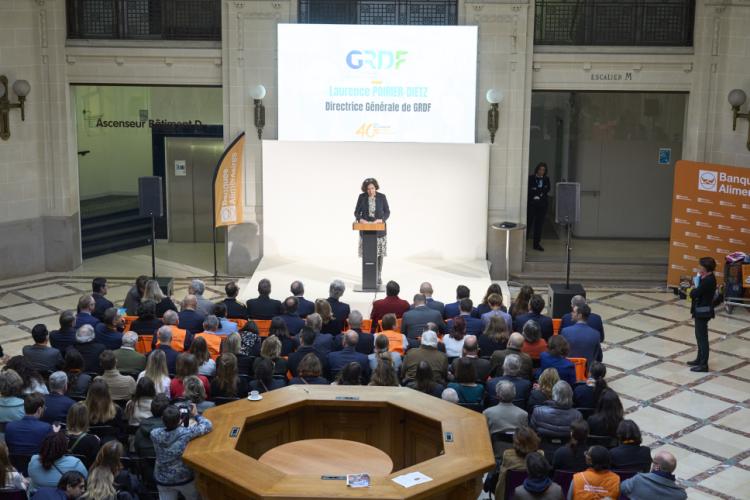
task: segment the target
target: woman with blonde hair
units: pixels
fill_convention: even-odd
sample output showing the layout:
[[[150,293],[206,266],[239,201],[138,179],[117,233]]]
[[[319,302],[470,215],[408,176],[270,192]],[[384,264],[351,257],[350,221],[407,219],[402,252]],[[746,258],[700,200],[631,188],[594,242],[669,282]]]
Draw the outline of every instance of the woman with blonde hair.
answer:
[[[394,369],[392,361],[388,353],[381,353],[379,356],[376,367],[372,374],[370,381],[368,385],[373,386],[398,386],[400,385]]]
[[[234,332],[228,335],[222,346],[222,353],[231,353],[236,357],[237,365],[237,371],[239,375],[250,375],[252,358],[242,353],[242,347],[241,343],[242,339],[239,333]],[[217,366],[217,372],[218,370],[218,359],[216,360]]]
[[[10,461],[8,448],[4,441],[0,440],[0,474],[2,474],[2,480],[0,483],[0,488],[4,488],[21,489],[26,490],[26,482],[22,475],[14,468]]]
[[[196,407],[199,414],[201,414],[207,409],[215,406],[215,403],[206,400],[206,391],[200,379],[196,376],[189,376],[184,381],[184,391],[183,398],[188,401],[195,404]]]
[[[319,314],[322,321],[322,325],[320,331],[322,333],[328,333],[334,335],[339,334],[336,330],[336,321],[330,303],[324,299],[317,299],[315,302],[315,313]]]
[[[132,499],[137,494],[139,487],[139,482],[123,465],[121,461],[124,454],[124,447],[119,441],[110,441],[102,446],[90,470],[86,494],[81,498],[89,498],[93,500],[116,499],[120,493],[128,493]]]
[[[201,337],[195,337],[191,345],[189,352],[194,355],[198,364],[198,374],[208,377],[214,376],[216,372],[216,366],[215,362],[211,357],[206,341]]]
[[[87,407],[83,401],[73,404],[68,412],[66,423],[66,433],[68,441],[68,453],[76,455],[81,455],[85,457],[84,464],[88,466],[93,463],[101,446],[101,442],[98,436],[89,433],[89,413]]]
[[[113,402],[110,393],[107,382],[101,378],[97,378],[92,382],[85,400],[85,404],[89,413],[89,421],[90,425],[105,426],[111,426],[117,428],[122,435],[125,427],[125,422],[122,409]]]
[[[168,370],[165,351],[158,349],[151,352],[148,357],[146,367],[138,376],[139,381],[145,377],[151,379],[154,384],[155,388],[157,394],[165,394],[168,398],[170,395],[170,385],[171,381]]]
[[[530,394],[527,404],[528,413],[531,414],[536,406],[541,406],[552,399],[552,390],[555,384],[560,380],[557,370],[554,368],[546,368],[541,374],[537,384],[535,384],[533,389]]]
[[[157,281],[153,280],[149,280],[146,284],[144,295],[141,301],[152,300],[156,303],[156,317],[160,319],[167,310],[178,312],[177,308],[171,298],[165,295],[162,291]]]
[[[259,357],[255,358],[253,369],[253,373],[257,368],[258,363],[263,359],[267,359],[271,361],[273,365],[273,375],[286,375],[288,368],[287,360],[282,357],[282,351],[283,345],[281,340],[275,336],[269,336],[262,343]]]

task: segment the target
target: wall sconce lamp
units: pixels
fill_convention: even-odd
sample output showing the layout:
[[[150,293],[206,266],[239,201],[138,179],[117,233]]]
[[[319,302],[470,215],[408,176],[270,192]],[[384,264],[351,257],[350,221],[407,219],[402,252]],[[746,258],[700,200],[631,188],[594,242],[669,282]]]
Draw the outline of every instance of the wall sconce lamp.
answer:
[[[487,125],[490,135],[491,143],[494,144],[495,135],[499,128],[499,105],[503,100],[503,95],[502,91],[494,89],[489,89],[486,94],[486,100],[490,103],[491,107],[488,111]]]
[[[251,90],[250,94],[254,102],[254,124],[257,130],[258,138],[260,140],[262,136],[262,131],[265,125],[265,108],[262,101],[266,94],[266,88],[262,85],[257,85]]]
[[[750,123],[750,112],[744,113],[740,113],[740,108],[746,101],[747,97],[745,92],[740,89],[733,89],[728,95],[728,99],[733,111],[733,130],[736,130],[737,118],[746,118]],[[750,124],[749,122],[748,131],[748,137],[746,145],[750,151]]]
[[[12,86],[13,91],[18,97],[18,103],[11,103],[9,97],[8,78],[4,75],[0,75],[0,138],[3,140],[8,140],[10,136],[9,119],[9,110],[15,108],[20,108],[22,121],[25,120],[25,110],[24,105],[26,97],[30,91],[30,86],[27,80],[16,80]]]

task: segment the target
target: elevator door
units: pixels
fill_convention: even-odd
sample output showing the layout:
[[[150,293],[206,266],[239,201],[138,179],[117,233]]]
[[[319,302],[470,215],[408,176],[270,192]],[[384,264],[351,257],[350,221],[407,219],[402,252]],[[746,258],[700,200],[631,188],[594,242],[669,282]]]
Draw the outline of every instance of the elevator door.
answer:
[[[170,242],[212,242],[211,196],[213,173],[216,165],[223,151],[223,140],[215,138],[199,138],[191,137],[181,138],[169,137],[165,139],[167,199],[169,238]],[[217,241],[223,241],[223,231],[217,231]]]

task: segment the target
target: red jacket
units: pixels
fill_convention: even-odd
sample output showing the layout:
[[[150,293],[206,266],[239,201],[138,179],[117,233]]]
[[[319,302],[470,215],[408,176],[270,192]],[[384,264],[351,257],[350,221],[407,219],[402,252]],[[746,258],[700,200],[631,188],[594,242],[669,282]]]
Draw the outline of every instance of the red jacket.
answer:
[[[401,299],[397,296],[388,296],[382,299],[374,301],[372,311],[370,315],[372,322],[371,332],[375,332],[377,328],[378,322],[386,314],[391,313],[395,314],[397,318],[401,318],[405,312],[410,309],[410,304],[406,301]]]

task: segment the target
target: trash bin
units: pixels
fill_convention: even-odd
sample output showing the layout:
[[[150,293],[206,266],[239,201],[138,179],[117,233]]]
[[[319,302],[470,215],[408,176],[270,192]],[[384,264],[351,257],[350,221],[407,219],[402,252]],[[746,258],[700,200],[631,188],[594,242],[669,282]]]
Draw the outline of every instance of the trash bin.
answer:
[[[490,227],[490,232],[488,244],[488,258],[491,264],[490,271],[491,279],[496,280],[510,280],[510,272],[520,272],[523,260],[523,245],[525,237],[526,224],[516,224],[505,222],[492,224]]]

